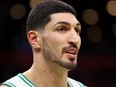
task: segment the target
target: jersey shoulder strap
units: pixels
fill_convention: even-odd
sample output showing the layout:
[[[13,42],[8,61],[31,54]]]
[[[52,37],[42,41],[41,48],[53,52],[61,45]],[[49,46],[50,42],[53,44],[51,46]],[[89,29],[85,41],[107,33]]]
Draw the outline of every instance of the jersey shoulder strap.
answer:
[[[10,87],[36,87],[33,83],[28,80],[22,73],[19,73],[19,74],[6,81],[3,83],[2,84],[2,85],[6,85]]]
[[[68,77],[68,83],[70,87],[88,87],[86,86],[80,82]]]

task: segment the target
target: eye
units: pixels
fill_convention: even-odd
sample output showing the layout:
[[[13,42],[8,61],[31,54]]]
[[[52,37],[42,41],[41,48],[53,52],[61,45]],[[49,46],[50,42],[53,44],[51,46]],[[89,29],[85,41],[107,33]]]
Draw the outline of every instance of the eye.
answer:
[[[59,27],[57,30],[61,32],[63,32],[67,30],[67,28],[65,27]]]
[[[81,33],[81,29],[77,28],[75,28],[75,32],[76,30],[77,34],[80,34]]]

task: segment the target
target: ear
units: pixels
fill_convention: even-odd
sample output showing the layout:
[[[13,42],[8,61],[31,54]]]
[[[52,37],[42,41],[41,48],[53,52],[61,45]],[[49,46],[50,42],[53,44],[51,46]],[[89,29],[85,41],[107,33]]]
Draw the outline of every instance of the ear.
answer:
[[[32,30],[30,30],[27,35],[28,40],[32,47],[36,49],[40,48],[40,33],[36,31]]]

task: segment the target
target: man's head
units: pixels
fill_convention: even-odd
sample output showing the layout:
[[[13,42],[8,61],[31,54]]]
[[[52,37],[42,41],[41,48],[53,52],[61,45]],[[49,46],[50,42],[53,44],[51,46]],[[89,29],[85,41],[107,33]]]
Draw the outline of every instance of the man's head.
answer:
[[[72,69],[76,67],[77,61],[77,57],[78,53],[81,43],[81,39],[79,34],[81,30],[81,27],[79,22],[76,18],[76,14],[75,11],[72,6],[60,1],[56,1],[51,0],[43,2],[35,7],[31,12],[27,20],[27,33],[28,39],[33,49],[34,56],[38,57],[38,56],[38,54],[42,56],[40,56],[39,57],[41,57],[46,61],[47,61],[52,64],[57,65],[66,69]],[[42,34],[41,32],[42,30]],[[38,50],[39,48],[39,52]]]
[[[45,25],[51,20],[50,16],[55,13],[71,13],[76,16],[76,13],[72,6],[68,5],[68,4],[58,0],[47,0],[45,1],[44,1],[41,3],[35,6],[31,11],[27,19],[27,21],[26,28],[27,28],[26,32],[30,31],[28,30],[32,30],[35,29],[33,30],[39,29],[37,30],[44,29]]]

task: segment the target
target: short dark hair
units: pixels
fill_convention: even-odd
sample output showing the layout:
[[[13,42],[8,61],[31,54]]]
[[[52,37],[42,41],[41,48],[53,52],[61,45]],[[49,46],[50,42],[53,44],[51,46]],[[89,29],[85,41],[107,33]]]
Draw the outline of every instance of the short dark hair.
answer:
[[[28,18],[27,19],[26,28],[26,32],[28,32],[30,30],[34,30],[44,28],[45,25],[50,21],[51,21],[50,15],[54,14],[55,13],[66,13],[64,12],[68,13],[72,13],[75,17],[76,16],[76,12],[74,8],[70,5],[62,1],[58,0],[47,0],[45,1],[44,1],[35,6],[30,12]]]

